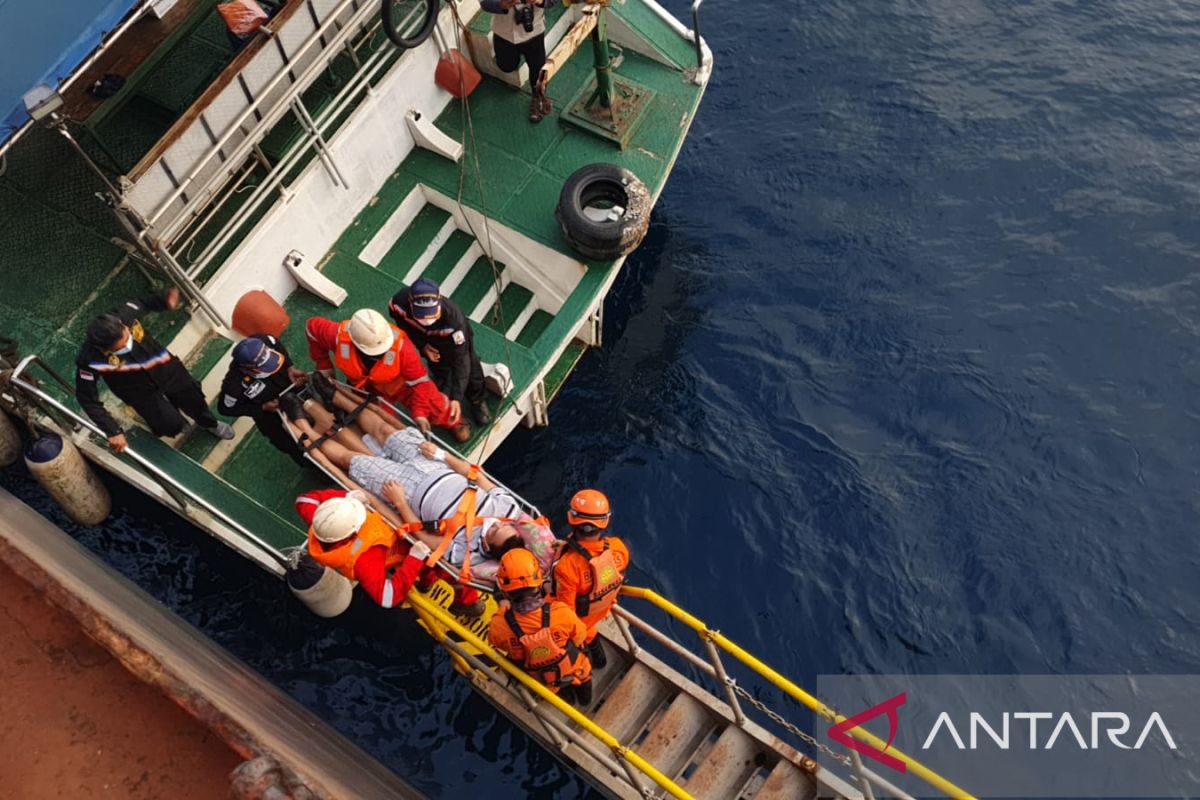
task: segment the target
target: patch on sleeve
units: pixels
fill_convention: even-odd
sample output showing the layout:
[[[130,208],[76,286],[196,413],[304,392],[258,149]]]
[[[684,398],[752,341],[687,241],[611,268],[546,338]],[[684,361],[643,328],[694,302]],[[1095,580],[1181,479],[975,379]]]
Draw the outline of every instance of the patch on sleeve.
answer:
[[[460,346],[465,343],[465,333],[461,330],[455,330],[452,335],[452,340],[454,344]]]
[[[233,408],[237,403],[237,398],[234,397],[228,394],[224,394],[222,397],[222,403],[223,407],[228,408]]]
[[[94,373],[89,371],[80,369],[78,372],[79,377],[84,380],[92,381],[96,380],[95,379]]]

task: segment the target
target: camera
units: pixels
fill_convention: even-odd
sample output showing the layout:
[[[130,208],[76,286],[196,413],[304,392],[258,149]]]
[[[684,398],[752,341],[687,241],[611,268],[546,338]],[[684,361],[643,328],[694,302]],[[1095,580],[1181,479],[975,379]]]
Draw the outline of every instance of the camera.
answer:
[[[526,33],[532,33],[534,26],[534,8],[532,4],[528,2],[521,2],[516,4],[513,8],[514,19],[517,24],[521,25]]]

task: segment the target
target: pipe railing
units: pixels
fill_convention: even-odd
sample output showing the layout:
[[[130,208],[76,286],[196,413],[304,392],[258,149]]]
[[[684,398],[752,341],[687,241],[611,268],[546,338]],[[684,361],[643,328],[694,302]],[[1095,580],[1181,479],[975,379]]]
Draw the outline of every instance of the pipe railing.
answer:
[[[671,796],[680,800],[693,800],[693,796],[590,718],[560,698],[489,644],[478,637],[442,608],[421,592],[414,590],[409,593],[407,601],[426,621],[453,633],[491,660],[498,668],[520,684],[527,690],[563,714],[573,723],[610,750],[615,760],[621,765],[632,785],[641,793],[645,793],[636,775],[627,770],[635,769]],[[458,652],[488,679],[494,680],[495,670],[487,667],[483,662],[463,649]],[[451,640],[436,633],[436,628],[430,632],[444,645],[449,647]],[[564,725],[558,729],[565,734],[575,733]]]
[[[131,461],[156,481],[174,499],[186,498],[180,503],[185,510],[189,504],[201,509],[250,542],[281,566],[285,567],[289,564],[287,556],[214,505],[198,495],[138,452],[130,445],[116,458]],[[24,380],[22,376],[31,365],[36,364],[52,377],[70,394],[75,394],[70,386],[35,353],[22,359],[9,377],[10,384],[19,388],[40,404],[45,403],[67,418],[78,429],[87,430],[97,438],[106,442],[108,438],[98,426],[88,419],[74,411],[39,387]]]
[[[188,269],[189,276],[197,276],[206,269],[211,259],[225,247],[241,228],[263,205],[277,188],[282,190],[285,177],[311,149],[318,148],[324,151],[323,164],[333,177],[340,174],[322,138],[350,104],[362,93],[370,90],[370,83],[388,64],[388,58],[393,54],[382,47],[368,58],[335,97],[333,101],[313,118],[309,116],[314,126],[305,137],[290,149],[268,172],[261,182],[256,184],[249,198],[240,205],[232,217],[222,226],[221,231],[205,247]],[[193,225],[201,212],[197,211],[191,220],[183,213],[164,229],[164,239],[170,239],[183,228]],[[379,27],[378,23],[368,29],[368,36],[372,35]],[[255,139],[256,146],[262,137]]]
[[[315,46],[330,54],[329,59],[316,58],[286,89],[280,98],[271,98],[272,93],[291,73],[286,64],[263,86],[258,88],[256,96],[228,125],[226,130],[179,180],[179,184],[146,219],[151,224],[156,226],[162,216],[184,193],[195,190],[193,182],[218,154],[224,154],[226,161],[238,163],[257,141],[253,135],[246,135],[241,127],[257,111],[263,118],[252,126],[252,130],[269,130],[289,109],[291,100],[307,89],[311,79],[325,69],[330,61],[340,53],[342,45],[374,10],[374,6],[368,3],[353,11],[345,27],[338,27],[338,18],[348,9],[353,9],[357,0],[343,0],[308,36],[296,51],[288,54],[291,62],[298,62]],[[203,199],[204,191],[200,191],[181,211],[179,217],[187,216]],[[223,150],[235,135],[242,135],[244,139],[227,154]],[[269,100],[273,106],[265,111],[259,107]],[[335,32],[327,39],[326,34],[333,28]]]
[[[652,590],[626,585],[620,589],[622,596],[644,600],[694,631],[709,650],[711,655],[710,674],[720,678],[724,673],[718,650],[732,657],[783,692],[831,723],[840,723],[848,719],[798,686],[729,639]],[[888,753],[906,764],[907,770],[931,786],[951,797],[967,800],[973,800],[972,795],[912,757],[896,749],[864,728],[856,727],[849,730],[850,735],[882,751],[886,749]],[[861,766],[856,771],[860,776],[883,788],[890,790],[896,789],[871,771]],[[722,682],[725,687],[732,688],[734,682],[726,677]],[[687,650],[673,641],[672,651]],[[734,705],[735,718],[739,713]]]

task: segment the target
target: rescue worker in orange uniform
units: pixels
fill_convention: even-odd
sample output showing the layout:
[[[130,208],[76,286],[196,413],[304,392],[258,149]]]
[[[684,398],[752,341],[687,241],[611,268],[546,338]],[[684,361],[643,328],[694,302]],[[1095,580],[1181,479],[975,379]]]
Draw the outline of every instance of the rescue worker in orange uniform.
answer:
[[[568,606],[545,596],[542,585],[543,577],[536,558],[529,550],[517,548],[502,555],[496,577],[497,586],[509,600],[490,620],[489,642],[567,702],[586,707],[592,703],[591,663],[582,649],[587,633],[585,626]]]
[[[358,582],[375,602],[386,609],[401,605],[415,582],[425,588],[438,578],[437,570],[426,567],[425,560],[430,554],[430,547],[419,541],[411,545],[378,513],[370,510],[358,499],[342,489],[311,492],[296,499],[296,507],[302,518],[310,522],[307,552],[314,561]],[[457,615],[477,617],[483,613],[485,606],[477,590],[471,587],[456,587],[456,597],[449,611]]]
[[[334,366],[346,376],[347,382],[359,389],[373,391],[388,401],[406,408],[419,428],[427,432],[434,425],[450,429],[459,443],[470,438],[470,425],[462,419],[461,404],[442,393],[431,379],[417,349],[401,330],[388,322],[379,312],[369,309],[359,309],[347,320],[337,323],[321,317],[312,317],[305,323],[310,355],[318,370],[330,375]]]
[[[553,568],[551,592],[554,598],[573,609],[587,629],[586,650],[593,666],[600,669],[608,662],[601,640],[597,639],[597,625],[608,614],[616,603],[630,559],[627,547],[619,537],[603,535],[610,523],[611,511],[608,497],[595,489],[585,489],[576,493],[569,504],[568,516],[571,532],[563,543],[560,556]]]

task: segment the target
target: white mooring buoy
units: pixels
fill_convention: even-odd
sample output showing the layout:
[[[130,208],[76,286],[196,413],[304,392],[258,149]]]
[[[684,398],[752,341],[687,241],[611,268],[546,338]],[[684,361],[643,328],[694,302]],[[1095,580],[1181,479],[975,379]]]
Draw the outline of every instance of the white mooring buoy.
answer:
[[[336,617],[346,611],[353,598],[353,585],[351,581],[334,570],[319,564],[306,554],[300,558],[296,566],[287,570],[286,579],[291,592],[313,613],[324,618]]]
[[[14,463],[21,454],[21,442],[18,430],[12,419],[4,412],[0,410],[0,467],[7,467]]]
[[[111,510],[111,501],[108,491],[72,442],[54,433],[46,433],[30,442],[25,451],[25,461],[33,476],[74,521],[86,525],[96,525],[107,518]]]

